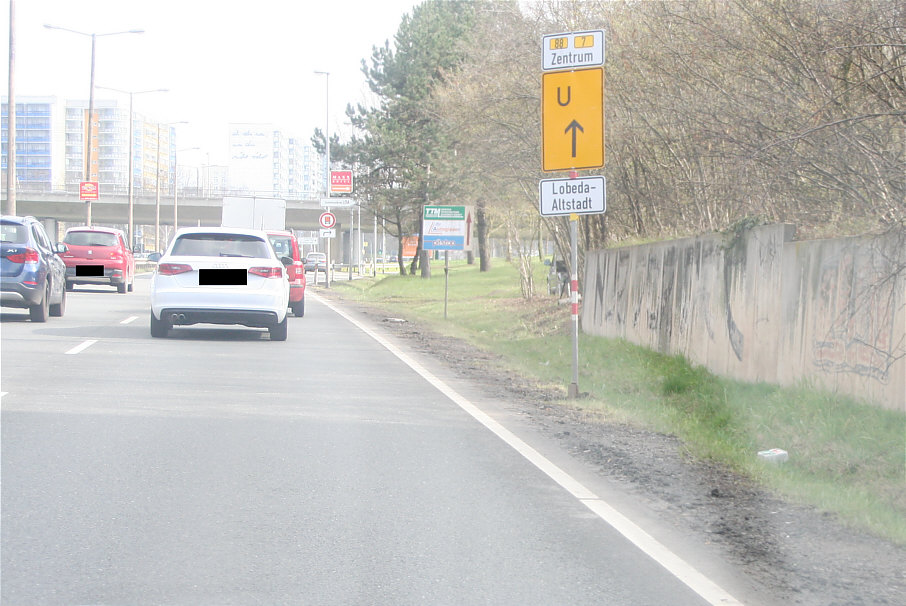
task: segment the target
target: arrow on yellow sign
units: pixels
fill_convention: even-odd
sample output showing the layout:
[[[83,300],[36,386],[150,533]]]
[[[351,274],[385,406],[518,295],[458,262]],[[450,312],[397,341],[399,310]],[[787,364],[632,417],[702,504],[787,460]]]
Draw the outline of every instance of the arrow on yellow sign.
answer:
[[[572,150],[571,157],[576,159],[577,153],[577,135],[576,131],[582,131],[584,134],[584,130],[580,124],[574,120],[567,126],[565,132],[567,133],[572,129]]]

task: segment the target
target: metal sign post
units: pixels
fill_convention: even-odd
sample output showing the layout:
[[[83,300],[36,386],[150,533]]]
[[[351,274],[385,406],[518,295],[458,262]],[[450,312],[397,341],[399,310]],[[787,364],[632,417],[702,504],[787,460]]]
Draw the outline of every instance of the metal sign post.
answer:
[[[348,277],[348,281],[352,283],[353,277],[353,264],[354,246],[355,220],[354,207],[350,207],[350,219],[349,242]]]
[[[579,178],[578,170],[604,167],[604,32],[599,30],[548,35],[542,37],[542,171],[549,172],[569,170],[569,179],[550,179],[539,182],[539,209],[542,216],[570,216],[570,296],[572,332],[572,375],[568,390],[568,398],[578,398],[579,350],[578,236],[579,214],[600,214],[606,211],[606,179],[602,176]]]
[[[425,206],[423,213],[422,236],[423,250],[443,250],[445,254],[444,272],[445,276],[444,295],[444,319],[447,320],[449,272],[449,250],[471,250],[472,244],[471,236],[472,214],[472,207],[466,206]]]
[[[570,223],[571,259],[570,294],[572,329],[572,380],[568,388],[568,397],[572,399],[579,396],[578,382],[579,354],[579,329],[578,296],[578,276],[577,272],[578,262],[578,214],[570,214]]]
[[[444,261],[445,259],[444,270],[445,279],[444,288],[444,319],[447,320],[448,318],[448,297],[449,275],[449,251],[445,249],[444,254]]]

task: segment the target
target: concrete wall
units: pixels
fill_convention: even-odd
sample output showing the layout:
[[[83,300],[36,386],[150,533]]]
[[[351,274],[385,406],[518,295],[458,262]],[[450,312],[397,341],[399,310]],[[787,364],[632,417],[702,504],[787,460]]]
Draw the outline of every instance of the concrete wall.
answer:
[[[849,394],[887,408],[906,410],[906,231],[884,236],[793,242],[794,227],[786,225],[756,227],[735,237],[716,235],[587,253],[581,319],[584,333],[624,339],[667,354],[678,354],[721,375],[754,382],[761,381],[789,385],[805,379],[823,388]]]

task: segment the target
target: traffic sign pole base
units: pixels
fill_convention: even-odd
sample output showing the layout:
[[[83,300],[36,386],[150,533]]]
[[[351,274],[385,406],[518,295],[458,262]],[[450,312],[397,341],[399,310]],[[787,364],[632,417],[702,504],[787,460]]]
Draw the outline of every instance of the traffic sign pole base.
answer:
[[[579,396],[579,389],[577,383],[570,383],[568,390],[568,399],[577,399]]]

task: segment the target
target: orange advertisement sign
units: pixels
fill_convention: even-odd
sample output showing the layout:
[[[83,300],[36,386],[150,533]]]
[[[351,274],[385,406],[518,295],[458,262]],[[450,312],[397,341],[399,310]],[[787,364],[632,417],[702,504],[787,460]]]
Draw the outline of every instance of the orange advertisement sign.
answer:
[[[411,258],[415,257],[417,251],[418,241],[418,236],[405,236],[402,238],[403,250],[403,258]]]

